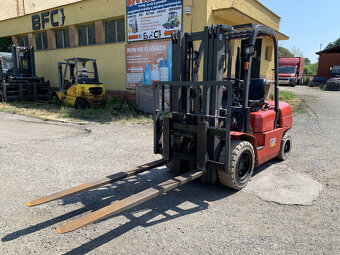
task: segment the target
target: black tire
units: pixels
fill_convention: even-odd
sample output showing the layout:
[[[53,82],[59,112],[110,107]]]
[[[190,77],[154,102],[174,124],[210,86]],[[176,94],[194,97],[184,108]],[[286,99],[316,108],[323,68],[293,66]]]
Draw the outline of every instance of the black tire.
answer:
[[[83,110],[88,108],[88,104],[84,99],[78,98],[75,103],[75,107],[76,109],[80,109]]]
[[[50,97],[49,98],[49,103],[53,104],[57,104],[59,107],[61,104],[61,103],[56,93],[52,93]]]
[[[291,152],[292,146],[292,139],[290,135],[284,134],[282,138],[280,147],[279,156],[278,154],[277,158],[283,161],[287,159]]]
[[[255,155],[254,150],[252,144],[246,141],[231,141],[230,152],[230,161],[228,173],[226,173],[223,171],[218,171],[219,182],[223,185],[233,189],[240,190],[246,186],[250,179],[252,175],[254,167],[255,161]],[[225,147],[223,147],[220,154],[219,161],[221,162],[225,162]]]
[[[334,91],[340,90],[340,80],[334,79],[329,79],[326,83],[326,85],[325,90]]]
[[[296,82],[292,82],[294,83],[290,84],[290,87],[295,87],[296,86]]]

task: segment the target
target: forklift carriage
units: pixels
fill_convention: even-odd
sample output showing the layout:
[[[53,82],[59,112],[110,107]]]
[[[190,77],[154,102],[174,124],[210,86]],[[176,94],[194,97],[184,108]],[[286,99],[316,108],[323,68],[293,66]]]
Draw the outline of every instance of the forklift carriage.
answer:
[[[121,172],[62,191],[27,203],[28,207],[39,205],[115,182],[165,164],[179,175],[164,182],[111,204],[96,211],[65,224],[56,230],[60,233],[67,233],[125,210],[149,200],[199,177],[204,182],[214,183],[219,180],[223,185],[239,190],[246,186],[253,172],[253,168],[275,157],[285,161],[291,150],[291,138],[285,132],[292,127],[292,113],[289,105],[278,101],[278,49],[275,31],[262,25],[247,24],[233,27],[221,25],[207,27],[201,32],[172,34],[173,54],[173,82],[154,82],[154,153],[162,155],[162,159],[151,162],[125,172]],[[275,101],[264,101],[265,79],[251,79],[252,60],[255,53],[255,42],[257,37],[271,37],[274,43]],[[232,40],[236,39],[246,40],[242,47],[238,49],[235,63],[235,77],[231,76],[232,64]],[[201,61],[204,56],[203,70],[199,73]],[[203,74],[203,81],[199,81],[198,74]]]

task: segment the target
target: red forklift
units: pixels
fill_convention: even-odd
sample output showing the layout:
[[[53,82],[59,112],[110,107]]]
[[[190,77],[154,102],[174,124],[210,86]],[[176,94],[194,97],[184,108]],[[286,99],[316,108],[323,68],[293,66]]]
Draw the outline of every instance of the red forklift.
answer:
[[[143,165],[125,172],[121,172],[26,203],[29,207],[39,205],[102,186],[160,166],[164,165],[176,172],[177,176],[162,183],[109,205],[94,212],[67,223],[56,230],[60,233],[70,232],[89,224],[118,213],[149,200],[199,177],[203,182],[214,183],[219,181],[223,185],[238,190],[244,188],[251,177],[254,168],[273,158],[284,160],[289,156],[293,143],[287,132],[292,126],[292,111],[287,103],[279,102],[278,75],[278,45],[275,31],[262,25],[247,24],[233,27],[224,25],[206,26],[204,31],[191,33],[178,32],[172,35],[173,58],[173,82],[157,82],[153,83],[154,95],[154,153],[162,155],[162,159]],[[263,37],[272,38],[274,47],[275,101],[265,101],[265,79],[255,79],[251,77],[252,60],[256,53],[255,40]],[[236,59],[233,60],[232,40],[245,40],[237,51]],[[235,67],[235,76],[231,75],[233,62]],[[203,70],[200,70],[203,57]]]

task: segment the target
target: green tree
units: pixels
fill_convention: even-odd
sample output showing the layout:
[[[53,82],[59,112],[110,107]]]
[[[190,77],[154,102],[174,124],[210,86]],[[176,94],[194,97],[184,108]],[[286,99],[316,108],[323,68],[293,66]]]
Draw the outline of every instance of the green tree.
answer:
[[[304,75],[311,75],[311,69],[309,65],[305,65],[304,68]]]
[[[304,75],[315,75],[317,74],[318,66],[318,61],[317,63],[311,64],[306,64],[304,67]]]
[[[311,63],[310,59],[308,58],[304,58],[305,64],[306,65],[310,65]]]
[[[4,38],[0,38],[0,51],[3,52],[9,52],[10,50],[8,48],[11,43],[12,45],[12,41],[10,37],[6,37]]]
[[[298,48],[297,49],[294,45],[293,47],[290,51],[293,55],[295,57],[304,57],[304,55],[302,51]]]
[[[340,38],[339,38],[333,42],[331,42],[327,45],[325,49],[329,49],[337,46],[340,46]]]
[[[283,47],[279,47],[279,57],[294,57],[294,55],[287,49]]]

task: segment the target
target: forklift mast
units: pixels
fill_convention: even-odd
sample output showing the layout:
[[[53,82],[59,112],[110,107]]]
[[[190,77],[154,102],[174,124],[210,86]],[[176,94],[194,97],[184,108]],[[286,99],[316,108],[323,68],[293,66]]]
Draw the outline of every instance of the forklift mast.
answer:
[[[36,77],[35,59],[33,47],[23,47],[12,44],[10,47],[12,53],[13,67],[13,76],[16,77],[32,77],[32,78]]]
[[[9,48],[11,52],[10,68],[1,71],[1,78],[3,82],[0,86],[0,101],[10,102],[11,101],[27,101],[48,100],[50,96],[50,85],[49,81],[45,81],[44,77],[38,77],[36,74],[35,60],[34,51],[34,47],[23,47],[12,44]]]

